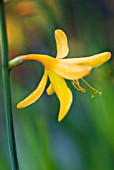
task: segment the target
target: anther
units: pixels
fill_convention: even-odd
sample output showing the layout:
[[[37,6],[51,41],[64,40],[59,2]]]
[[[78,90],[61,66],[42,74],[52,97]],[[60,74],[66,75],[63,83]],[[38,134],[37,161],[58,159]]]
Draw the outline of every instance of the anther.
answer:
[[[86,89],[82,88],[80,85],[78,80],[74,80],[73,79],[72,84],[76,89],[77,90],[82,92],[86,92]]]
[[[91,97],[91,98],[95,97],[93,96],[98,93],[98,94],[102,95],[102,92],[99,91],[94,88],[90,85],[82,78],[81,80],[90,88],[92,94]]]

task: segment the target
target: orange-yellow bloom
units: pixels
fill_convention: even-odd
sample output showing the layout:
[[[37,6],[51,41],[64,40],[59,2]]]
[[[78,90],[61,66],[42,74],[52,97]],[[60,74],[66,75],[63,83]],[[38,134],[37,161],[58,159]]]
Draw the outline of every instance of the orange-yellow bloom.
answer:
[[[64,79],[66,79],[71,80],[76,89],[85,92],[85,88],[84,90],[79,84],[79,81],[77,80],[82,79],[84,82],[83,77],[89,74],[92,68],[102,65],[105,62],[109,60],[111,56],[111,52],[106,52],[92,56],[88,57],[78,58],[62,59],[68,54],[69,50],[68,45],[67,38],[65,34],[62,30],[59,29],[55,31],[55,37],[57,48],[57,57],[55,58],[51,57],[51,56],[39,54],[30,54],[17,57],[22,61],[22,62],[28,60],[34,60],[38,61],[42,63],[45,69],[44,68],[44,73],[42,78],[37,88],[25,99],[19,103],[18,102],[17,108],[23,108],[35,102],[42,94],[45,88],[47,82],[48,76],[49,78],[51,83],[47,89],[47,94],[50,95],[54,93],[55,92],[60,102],[60,109],[58,119],[58,121],[61,121],[65,116],[69,110],[71,106],[72,102],[73,99],[71,90],[69,88],[66,83]],[[95,93],[101,93],[96,90],[89,85],[89,86],[94,92]]]

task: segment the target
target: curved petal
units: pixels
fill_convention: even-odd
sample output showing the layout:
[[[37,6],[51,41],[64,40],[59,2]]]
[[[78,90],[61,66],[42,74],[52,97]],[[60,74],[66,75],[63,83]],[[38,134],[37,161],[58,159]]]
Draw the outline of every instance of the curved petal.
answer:
[[[67,57],[67,55],[69,51],[67,39],[67,36],[66,35],[62,30],[58,29],[55,31],[55,35],[57,50],[57,58],[64,58],[66,55]]]
[[[52,95],[54,93],[54,89],[52,84],[51,82],[46,91],[48,95]]]
[[[45,68],[44,74],[37,88],[25,99],[19,103],[17,104],[17,108],[20,109],[25,107],[33,103],[37,100],[38,100],[38,99],[42,94],[46,85],[47,81],[47,72]]]
[[[96,67],[100,66],[101,65],[110,59],[111,55],[111,53],[109,52],[102,52],[104,53],[97,54],[89,57],[77,58],[68,59],[64,59],[64,62],[70,64],[74,66],[75,65],[89,66],[93,68]]]
[[[54,58],[48,55],[38,54],[26,54],[28,55],[23,55],[18,57],[21,59],[21,62],[29,60],[35,60],[41,63],[48,69],[49,67],[49,69],[53,69],[53,66],[54,68],[57,62],[57,59]]]
[[[56,93],[58,98],[60,102],[60,109],[58,119],[59,122],[65,117],[71,106],[72,102],[72,94],[66,83],[64,79],[60,77],[56,74],[54,72],[48,71],[48,73],[49,77],[54,89],[55,93]]]
[[[55,72],[62,77],[64,77],[64,78],[72,80],[79,79],[89,74],[91,69],[90,67],[86,66],[75,65],[77,64],[70,61],[74,59],[71,59],[68,63],[68,60],[62,59],[58,59],[50,57],[52,56],[37,54],[31,54],[22,56],[21,55],[21,59],[22,61],[27,60],[36,60],[40,62],[44,65],[44,67],[51,71],[54,71]]]
[[[69,51],[68,47],[67,49],[68,45],[66,41],[67,41],[67,38],[64,32],[60,30],[56,30],[55,32],[55,36],[57,47],[57,54],[56,58],[60,58],[64,58],[68,53],[66,51],[66,55],[64,56],[65,53],[63,51],[63,57],[62,57],[63,45],[65,46],[65,43],[66,45],[67,46],[65,47],[67,51]],[[48,95],[52,95],[54,93],[54,89],[51,83],[50,84],[47,89],[46,91]],[[64,40],[66,40],[65,42],[62,40],[62,36],[59,35],[62,34],[63,34]]]
[[[91,67],[86,66],[82,66],[71,63],[73,64],[70,64],[63,61],[66,59],[59,59],[57,65],[56,63],[56,67],[53,68],[54,73],[55,72],[60,76],[67,79],[72,80],[79,79],[89,74],[91,70]]]

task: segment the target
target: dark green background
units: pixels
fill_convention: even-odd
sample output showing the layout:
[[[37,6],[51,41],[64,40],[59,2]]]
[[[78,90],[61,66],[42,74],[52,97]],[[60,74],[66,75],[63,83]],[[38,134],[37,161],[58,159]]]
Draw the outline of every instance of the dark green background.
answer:
[[[16,104],[29,94],[33,90],[34,90],[41,78],[43,73],[43,67],[40,63],[29,61],[19,66],[12,70],[11,78],[12,96],[13,102],[12,104],[17,148],[17,152],[19,160],[20,170],[102,170],[114,170],[114,104],[113,99],[114,95],[114,79],[113,68],[114,62],[113,58],[114,42],[114,4],[113,0],[32,0],[28,1],[20,0],[10,0],[6,5],[6,12],[9,48],[9,59],[13,58],[19,55],[31,53],[47,54],[56,57],[56,48],[54,36],[54,30],[59,28],[63,30],[67,35],[70,49],[68,57],[75,57],[90,56],[101,52],[108,51],[112,51],[112,57],[110,61],[102,66],[93,70],[86,80],[97,89],[103,92],[102,96],[96,95],[92,100],[90,90],[88,88],[86,93],[82,93],[75,90],[68,80],[67,82],[73,93],[74,100],[71,108],[68,114],[62,122],[58,124],[57,119],[59,108],[59,103],[56,95],[48,96],[45,91],[40,99],[32,105],[24,109],[20,110],[16,109]],[[2,79],[0,79],[0,170],[10,170],[8,147],[7,141],[5,117],[3,104]],[[83,84],[82,84],[85,88],[87,87]]]

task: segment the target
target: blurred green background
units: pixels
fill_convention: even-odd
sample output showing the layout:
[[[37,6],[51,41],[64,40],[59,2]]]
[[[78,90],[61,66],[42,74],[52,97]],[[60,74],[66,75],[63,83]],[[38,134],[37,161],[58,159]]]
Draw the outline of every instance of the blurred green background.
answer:
[[[92,100],[90,91],[87,88],[87,93],[82,93],[75,90],[69,81],[67,82],[73,93],[74,100],[71,108],[65,119],[60,123],[57,122],[57,118],[59,109],[59,103],[57,98],[55,95],[49,96],[44,92],[40,99],[34,104],[22,110],[17,110],[16,104],[29,94],[36,87],[42,76],[43,72],[43,67],[40,63],[29,61],[17,67],[12,70],[11,78],[13,114],[16,140],[20,170],[86,170],[114,170],[114,104],[113,100],[114,94],[114,68],[113,70],[114,61],[112,56],[111,60],[102,66],[93,70],[90,76],[85,79],[97,89],[103,92],[102,96],[96,95]],[[68,37],[70,51],[68,57],[80,57],[93,55],[105,51],[114,51],[114,0],[25,0],[10,0],[6,5],[6,13],[9,48],[9,59],[16,57],[14,56],[30,53],[39,53],[46,54],[56,57],[56,48],[54,36],[54,30],[59,28],[65,31]],[[5,116],[3,104],[3,96],[2,79],[0,79],[0,161],[0,170],[11,170],[10,164],[7,140]]]

